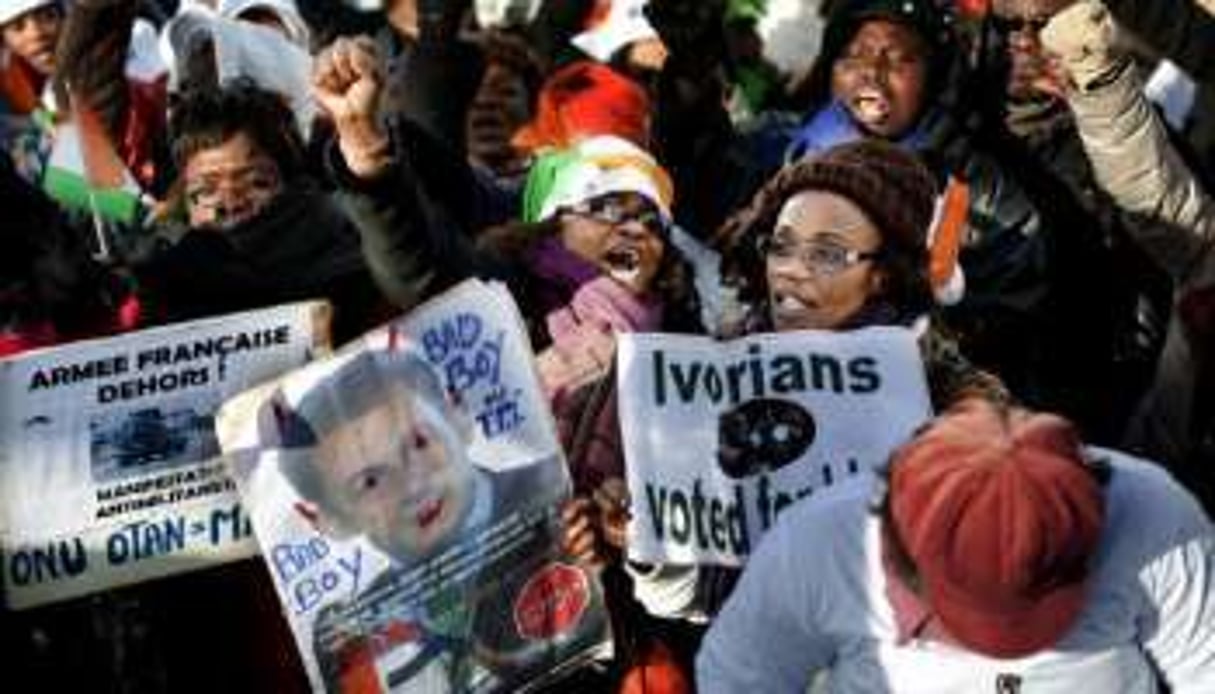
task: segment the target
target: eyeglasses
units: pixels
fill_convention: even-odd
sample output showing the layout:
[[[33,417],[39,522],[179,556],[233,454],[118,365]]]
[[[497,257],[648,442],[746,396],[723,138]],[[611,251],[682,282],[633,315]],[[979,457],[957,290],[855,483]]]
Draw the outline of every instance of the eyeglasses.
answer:
[[[591,218],[604,223],[615,226],[635,221],[660,235],[665,235],[669,225],[664,214],[655,206],[647,202],[640,205],[627,203],[615,197],[605,196],[582,202],[570,208],[571,213]]]
[[[233,196],[250,198],[256,200],[264,200],[274,197],[282,187],[282,183],[277,166],[268,161],[260,161],[234,174],[222,173],[204,173],[186,184],[186,198],[192,208],[214,211],[221,214],[231,201]]]
[[[1047,15],[1032,17],[1008,17],[995,14],[990,16],[994,30],[1004,36],[1028,32],[1036,35],[1041,32],[1050,21],[1051,17]]]
[[[819,242],[801,243],[775,236],[760,238],[756,247],[770,262],[789,262],[796,259],[810,274],[821,277],[832,277],[860,263],[879,258],[883,255],[882,250],[868,251],[860,251],[832,243]]]

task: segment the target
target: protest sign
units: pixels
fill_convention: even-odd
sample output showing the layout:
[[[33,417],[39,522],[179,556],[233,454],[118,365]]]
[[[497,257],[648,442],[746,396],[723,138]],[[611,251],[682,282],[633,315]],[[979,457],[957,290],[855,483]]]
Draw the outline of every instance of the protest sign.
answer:
[[[223,399],[298,366],[328,347],[328,304],[312,302],[225,316],[43,350],[0,361],[0,534],[3,543],[5,598],[10,608],[25,608],[251,556],[257,548],[220,454],[212,422]]]
[[[807,331],[753,335],[726,343],[704,337],[650,334],[622,335],[618,358],[619,403],[632,515],[628,531],[629,557],[643,562],[741,564],[762,535],[787,505],[884,464],[890,452],[930,416],[931,408],[924,373],[914,334],[907,329],[884,327],[837,333]]]
[[[365,336],[340,352],[230,401],[221,411],[218,430],[315,691],[332,692],[515,692],[602,651],[610,642],[599,583],[560,551],[559,507],[572,487],[516,307],[504,287],[468,281],[403,318]]]

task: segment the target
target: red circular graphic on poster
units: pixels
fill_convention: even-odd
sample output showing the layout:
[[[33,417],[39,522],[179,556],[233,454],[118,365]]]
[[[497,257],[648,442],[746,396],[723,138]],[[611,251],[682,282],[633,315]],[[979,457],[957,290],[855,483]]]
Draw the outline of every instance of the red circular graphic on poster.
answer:
[[[527,582],[520,591],[514,605],[514,619],[519,635],[530,640],[544,640],[551,639],[573,628],[578,622],[590,602],[590,586],[585,574],[577,568],[559,563],[552,563],[535,573]]]

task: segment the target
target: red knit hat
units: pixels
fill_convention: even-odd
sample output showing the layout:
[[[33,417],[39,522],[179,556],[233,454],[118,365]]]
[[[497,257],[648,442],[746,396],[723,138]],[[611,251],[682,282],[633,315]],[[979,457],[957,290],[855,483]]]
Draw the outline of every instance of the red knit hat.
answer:
[[[1074,427],[1056,416],[1006,410],[980,399],[963,401],[895,454],[891,469],[890,510],[894,528],[920,576],[922,596],[951,635],[968,648],[996,658],[1022,657],[1053,645],[1070,629],[1083,607],[1089,562],[1099,544],[1104,518],[1104,494],[1099,482],[1087,465]]]
[[[629,140],[643,148],[648,145],[649,102],[644,89],[631,80],[608,67],[591,61],[579,61],[563,67],[547,80],[540,93],[535,118],[514,136],[511,143],[521,150],[530,151],[546,148],[562,149],[576,143],[579,138],[597,135],[613,135]]]

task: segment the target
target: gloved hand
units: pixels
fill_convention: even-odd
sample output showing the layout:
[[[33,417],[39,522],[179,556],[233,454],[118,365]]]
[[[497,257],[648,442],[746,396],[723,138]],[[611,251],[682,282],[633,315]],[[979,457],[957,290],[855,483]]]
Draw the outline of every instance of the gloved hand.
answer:
[[[1130,60],[1129,55],[1119,48],[1118,29],[1107,9],[1098,0],[1082,0],[1057,13],[1041,32],[1040,39],[1045,49],[1055,55],[1077,89],[1085,91],[1120,71]]]

